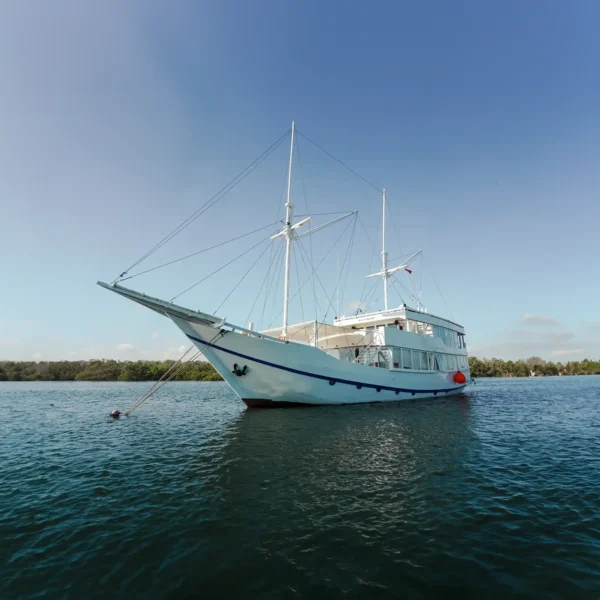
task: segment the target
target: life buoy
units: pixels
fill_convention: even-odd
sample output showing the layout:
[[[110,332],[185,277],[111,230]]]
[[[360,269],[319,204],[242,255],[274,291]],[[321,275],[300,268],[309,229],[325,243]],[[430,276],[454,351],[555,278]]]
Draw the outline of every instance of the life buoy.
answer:
[[[453,379],[455,383],[462,384],[466,383],[466,376],[461,372],[459,371],[455,374]]]

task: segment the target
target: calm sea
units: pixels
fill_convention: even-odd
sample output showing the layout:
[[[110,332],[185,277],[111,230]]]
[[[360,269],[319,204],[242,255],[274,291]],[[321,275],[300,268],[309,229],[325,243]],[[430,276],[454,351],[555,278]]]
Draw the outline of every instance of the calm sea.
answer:
[[[0,383],[0,598],[306,598],[449,597],[600,598],[600,376],[538,379],[482,380],[463,397],[390,404],[279,410],[247,410],[224,383],[173,383],[130,417],[111,422],[106,416],[111,408],[126,409],[149,384],[109,383]]]

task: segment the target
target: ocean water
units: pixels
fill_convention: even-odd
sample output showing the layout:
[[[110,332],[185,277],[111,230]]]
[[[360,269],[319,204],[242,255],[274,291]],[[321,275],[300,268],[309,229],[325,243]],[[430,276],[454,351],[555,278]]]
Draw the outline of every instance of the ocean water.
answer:
[[[482,380],[463,397],[373,405],[296,409],[247,410],[224,383],[174,383],[128,418],[112,421],[106,417],[111,408],[125,409],[147,389],[148,383],[0,383],[0,598],[300,598],[457,597],[600,598],[600,377]]]

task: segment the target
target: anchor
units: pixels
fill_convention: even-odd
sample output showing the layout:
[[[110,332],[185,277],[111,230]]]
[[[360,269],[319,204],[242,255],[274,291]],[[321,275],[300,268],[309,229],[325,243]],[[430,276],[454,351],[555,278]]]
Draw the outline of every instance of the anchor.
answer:
[[[234,363],[232,373],[236,375],[237,376],[242,376],[246,375],[247,371],[247,366],[245,365],[240,369],[237,363]]]

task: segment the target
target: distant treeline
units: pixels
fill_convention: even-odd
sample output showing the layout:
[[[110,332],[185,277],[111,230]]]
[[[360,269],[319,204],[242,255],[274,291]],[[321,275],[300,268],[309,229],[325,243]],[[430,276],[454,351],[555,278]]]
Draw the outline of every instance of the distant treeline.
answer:
[[[488,359],[479,359],[475,357],[469,357],[469,363],[472,377],[520,377],[533,376],[584,375],[600,374],[600,361],[594,361],[587,359],[577,362],[558,363],[548,362],[538,357],[533,357],[525,360],[509,361],[494,358]]]
[[[165,374],[175,361],[138,361],[92,360],[88,361],[19,362],[0,362],[0,381],[157,381]],[[208,362],[191,362],[174,378],[178,380],[211,381],[219,381],[223,379]]]
[[[0,362],[0,381],[158,381],[168,370],[175,361],[139,361],[94,360],[88,361],[20,362]],[[581,375],[600,374],[600,361],[584,360],[577,362],[560,363],[547,362],[538,357],[515,361],[505,361],[498,359],[480,359],[470,356],[469,361],[472,377],[523,377],[532,376]],[[203,381],[222,381],[221,377],[208,362],[194,362],[188,364],[184,370],[175,377],[176,380]]]

